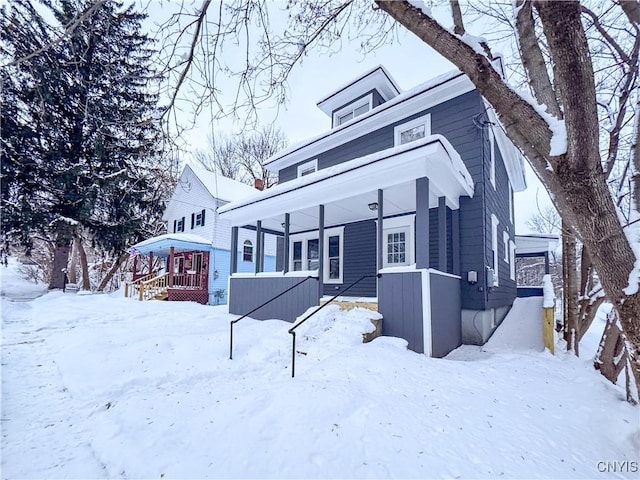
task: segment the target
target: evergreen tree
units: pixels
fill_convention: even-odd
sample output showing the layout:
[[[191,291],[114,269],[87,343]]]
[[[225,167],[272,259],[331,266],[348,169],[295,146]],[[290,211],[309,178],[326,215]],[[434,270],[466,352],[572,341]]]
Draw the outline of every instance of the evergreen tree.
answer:
[[[90,232],[96,243],[111,251],[121,251],[125,245],[140,238],[144,225],[152,218],[158,218],[162,207],[159,197],[162,191],[155,174],[161,157],[161,133],[156,95],[151,92],[157,78],[150,62],[153,57],[150,39],[139,32],[144,16],[116,2],[97,3],[86,0],[62,0],[45,4],[60,27],[48,25],[29,2],[17,1],[2,9],[0,35],[5,66],[2,70],[2,214],[3,231],[18,237],[27,247],[34,234],[48,239],[55,247],[51,288],[61,288],[71,242],[81,228]]]

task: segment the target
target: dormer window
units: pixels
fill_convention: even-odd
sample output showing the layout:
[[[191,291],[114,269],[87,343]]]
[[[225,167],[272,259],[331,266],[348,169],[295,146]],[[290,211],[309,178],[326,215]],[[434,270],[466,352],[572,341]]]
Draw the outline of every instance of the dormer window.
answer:
[[[372,109],[373,101],[373,95],[371,93],[365,97],[355,101],[333,113],[333,123],[334,127],[341,125],[367,112]]]

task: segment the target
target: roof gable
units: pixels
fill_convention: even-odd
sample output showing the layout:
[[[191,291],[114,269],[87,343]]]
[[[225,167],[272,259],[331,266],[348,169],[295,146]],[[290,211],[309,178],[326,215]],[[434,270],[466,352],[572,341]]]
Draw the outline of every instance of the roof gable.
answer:
[[[257,190],[250,186],[235,180],[228,178],[199,166],[191,164],[186,164],[185,170],[188,168],[207,190],[213,198],[228,202],[236,201],[254,194]]]

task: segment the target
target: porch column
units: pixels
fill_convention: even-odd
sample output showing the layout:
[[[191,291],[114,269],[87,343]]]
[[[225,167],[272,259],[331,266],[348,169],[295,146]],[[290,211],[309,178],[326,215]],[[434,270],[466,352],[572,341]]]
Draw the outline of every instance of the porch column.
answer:
[[[323,283],[324,261],[324,205],[319,205],[319,229],[318,252],[318,279],[319,297],[322,298],[323,294]]]
[[[429,268],[429,179],[426,177],[416,179],[416,217],[415,240],[415,256],[417,268]]]
[[[383,221],[384,217],[383,200],[383,190],[378,188],[378,197],[377,201],[378,205],[377,232],[377,269],[378,271],[383,268]]]
[[[255,274],[260,273],[261,269],[261,264],[262,248],[261,242],[262,234],[261,221],[258,219],[256,229],[256,254],[254,259],[255,261]]]
[[[237,256],[238,246],[238,226],[233,226],[231,232],[231,239],[230,262],[230,274],[237,273],[237,260],[238,254]]]
[[[132,266],[133,271],[132,280],[136,281],[137,270],[138,254],[135,254],[133,258],[133,268]]]
[[[453,268],[452,273],[455,275],[460,275],[461,271],[460,258],[460,220],[459,209],[457,209],[452,211],[452,244],[453,264]]]
[[[170,247],[169,256],[169,267],[168,272],[169,270],[168,286],[169,288],[173,287],[174,262],[174,246]]]
[[[286,212],[285,216],[284,229],[284,234],[283,257],[283,270],[285,273],[289,271],[289,245],[290,223],[290,214]]]
[[[545,274],[549,274],[550,273],[549,256],[549,252],[547,251],[544,252],[545,268]]]
[[[439,197],[438,200],[438,269],[443,272],[447,272],[447,233],[446,210],[446,201],[445,197]]]
[[[154,257],[153,252],[149,252],[149,273],[150,275],[153,271],[153,259]]]

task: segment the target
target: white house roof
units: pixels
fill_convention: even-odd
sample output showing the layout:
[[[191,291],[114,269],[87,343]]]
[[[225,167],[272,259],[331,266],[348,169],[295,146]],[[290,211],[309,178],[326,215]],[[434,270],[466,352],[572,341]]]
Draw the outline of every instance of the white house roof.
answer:
[[[210,171],[201,166],[193,164],[187,164],[185,168],[189,168],[213,197],[226,202],[236,201],[253,194],[258,190],[255,188],[235,180],[224,177],[221,175]]]
[[[135,251],[141,254],[145,254],[152,252],[156,255],[167,255],[172,246],[176,252],[196,250],[209,251],[213,246],[211,241],[198,235],[182,233],[169,233],[147,239],[138,243],[131,247]]]
[[[375,88],[387,102],[396,96],[402,91],[394,79],[382,65],[379,65],[366,71],[355,79],[341,86],[318,101],[317,106],[328,115],[331,115],[334,110],[367,93]]]
[[[327,220],[334,223],[344,223],[369,218],[368,202],[375,201],[378,189],[383,189],[385,202],[385,215],[400,214],[415,210],[415,178],[429,177],[430,206],[437,206],[439,197],[445,197],[447,205],[453,209],[459,208],[459,196],[473,196],[473,181],[459,155],[447,140],[441,135],[433,135],[418,141],[385,150],[336,165],[276,186],[243,199],[220,207],[218,211],[223,218],[230,219],[233,225],[254,224],[256,220],[263,220],[263,227],[281,231],[282,214],[298,212],[293,223],[297,230],[317,226],[316,215],[318,204],[330,205],[331,214],[327,213]]]
[[[559,238],[557,235],[543,234],[531,234],[527,235],[515,235],[516,254],[542,254],[553,251],[556,249],[559,243]]]

